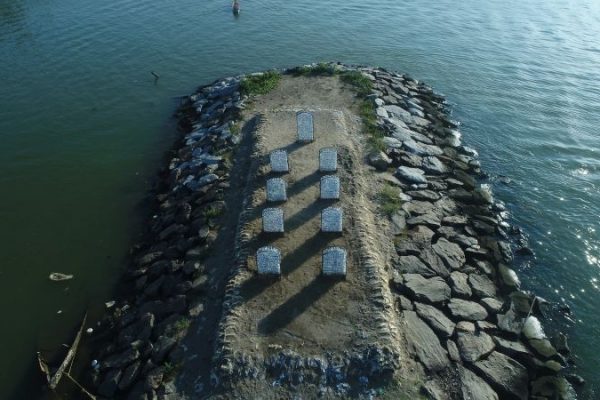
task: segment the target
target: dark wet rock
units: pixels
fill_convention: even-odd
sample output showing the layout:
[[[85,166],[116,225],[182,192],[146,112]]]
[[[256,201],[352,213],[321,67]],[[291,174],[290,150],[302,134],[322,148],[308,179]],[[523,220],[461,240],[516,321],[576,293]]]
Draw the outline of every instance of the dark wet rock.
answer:
[[[509,294],[510,299],[514,307],[515,311],[525,314],[529,313],[532,309],[534,298],[531,294],[520,290],[515,290]],[[530,321],[530,323],[535,321],[533,318],[538,319],[534,316]]]
[[[143,341],[148,340],[151,336],[152,332],[155,322],[155,318],[153,314],[149,313],[146,313],[141,316],[139,324],[136,327],[136,339]]]
[[[495,227],[482,221],[478,220],[472,220],[472,225],[476,232],[483,234],[488,234],[486,235],[493,234],[495,231]]]
[[[568,345],[567,338],[567,336],[563,333],[557,333],[559,334],[555,337],[554,344],[554,345],[558,352],[564,355],[568,355],[571,351]]]
[[[159,251],[155,252],[147,253],[138,260],[139,265],[146,265],[151,263],[161,258],[163,254],[163,252]]]
[[[533,256],[534,254],[533,250],[530,248],[526,246],[521,246],[516,249],[515,253],[520,256]]]
[[[522,400],[527,400],[529,395],[528,385],[529,379],[527,371],[523,365],[511,358],[498,352],[494,351],[485,359],[473,363],[474,368],[477,370],[495,387],[510,398],[514,398]]]
[[[465,362],[475,362],[483,358],[493,351],[495,346],[491,337],[484,332],[469,333],[467,332],[457,332],[457,343],[461,357]]]
[[[145,378],[145,385],[147,389],[151,389],[156,390],[161,384],[163,380],[164,376],[164,369],[161,367],[156,367],[148,372]]]
[[[98,394],[109,398],[113,397],[118,387],[119,381],[121,379],[122,371],[119,369],[111,369],[106,375],[103,381],[98,388]]]
[[[453,294],[458,297],[468,298],[472,295],[471,289],[467,282],[468,276],[462,272],[454,271],[450,275],[450,282],[452,289]]]
[[[101,363],[102,368],[108,369],[113,368],[122,368],[128,365],[139,358],[140,353],[137,349],[133,348],[129,348],[123,352],[112,356],[108,358]]]
[[[157,340],[153,349],[152,356],[152,361],[156,364],[161,364],[169,352],[173,349],[177,342],[177,341],[174,337],[161,336]]]
[[[513,260],[513,256],[512,249],[510,243],[509,243],[505,241],[498,241],[498,249],[501,257],[503,261],[509,263]]]
[[[542,398],[565,400],[577,400],[577,395],[564,377],[552,376],[543,376],[532,382],[531,387],[532,395],[539,396]]]
[[[496,293],[496,286],[488,277],[484,275],[474,274],[470,274],[468,280],[471,287],[475,295],[481,298],[486,297],[495,297]]]
[[[119,390],[123,391],[129,388],[133,384],[135,380],[138,376],[140,371],[140,362],[136,361],[125,369],[118,385]]]
[[[415,308],[418,315],[429,324],[432,329],[442,337],[448,338],[452,336],[455,327],[455,323],[445,316],[443,312],[432,306],[416,302],[415,304]]]
[[[581,386],[585,384],[585,380],[580,376],[576,374],[566,374],[565,377],[567,380],[567,381],[576,386]]]
[[[448,307],[452,315],[456,318],[470,321],[485,320],[488,315],[487,311],[480,305],[474,302],[469,301],[455,298],[449,301]]]
[[[412,255],[406,256],[400,256],[396,265],[397,270],[402,273],[417,274],[421,275],[425,277],[432,277],[436,275],[434,271],[428,268],[421,260],[416,257]]]
[[[414,356],[425,366],[428,371],[434,372],[442,370],[450,366],[450,362],[446,351],[441,345],[437,336],[425,322],[419,318],[416,312],[408,311],[404,313],[404,331],[406,336],[409,352]]]
[[[498,400],[499,398],[496,392],[482,379],[473,372],[466,368],[459,365],[458,370],[461,386],[460,388],[463,400]]]
[[[427,183],[427,180],[424,175],[424,170],[417,168],[413,168],[402,166],[396,170],[396,175],[400,178],[408,182],[412,183],[423,184]]]
[[[443,260],[447,267],[453,270],[457,270],[462,267],[466,260],[465,255],[461,248],[456,243],[449,242],[446,238],[441,238],[433,245],[433,249],[438,256]]]
[[[454,173],[455,178],[462,182],[465,188],[469,190],[473,190],[476,186],[476,182],[474,178],[470,175],[461,170],[455,170]]]
[[[496,345],[496,350],[501,352],[512,357],[519,359],[530,357],[531,355],[530,351],[527,348],[520,340],[514,341],[505,339],[494,335],[493,339]]]
[[[529,339],[529,343],[531,347],[535,350],[535,352],[545,358],[549,358],[553,357],[557,355],[557,352],[548,339]]]
[[[369,159],[369,163],[377,169],[381,171],[384,171],[391,165],[392,161],[384,152],[380,151],[379,152],[375,152],[370,154],[368,158]]]
[[[472,202],[473,198],[472,193],[463,189],[452,189],[448,191],[448,195],[452,198],[458,201],[468,204]]]
[[[403,284],[410,296],[415,299],[432,303],[444,302],[449,300],[451,292],[450,288],[443,279],[439,277],[435,277],[427,279],[420,275],[416,274],[405,274],[403,277],[404,281]]]

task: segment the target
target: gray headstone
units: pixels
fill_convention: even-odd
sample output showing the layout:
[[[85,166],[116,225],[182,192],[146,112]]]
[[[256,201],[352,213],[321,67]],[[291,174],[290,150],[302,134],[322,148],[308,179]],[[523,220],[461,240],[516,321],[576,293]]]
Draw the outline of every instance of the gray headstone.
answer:
[[[321,172],[333,172],[337,171],[337,150],[334,148],[322,148],[319,153],[319,168]]]
[[[331,175],[323,176],[320,181],[320,199],[339,199],[340,195],[340,181],[338,177]]]
[[[324,232],[342,232],[342,228],[343,212],[341,208],[333,207],[328,207],[322,211],[321,218],[321,230]]]
[[[286,182],[281,178],[272,178],[267,181],[266,189],[267,195],[267,201],[274,202],[285,201],[287,200],[286,187]]]
[[[272,172],[289,172],[288,156],[286,150],[276,150],[270,153],[270,160],[271,168]]]
[[[312,113],[308,112],[299,112],[297,115],[297,119],[298,141],[301,142],[310,142],[314,140],[314,132],[313,117]]]
[[[346,260],[347,258],[345,249],[338,247],[329,247],[323,251],[322,262],[322,271],[323,275],[328,276],[346,276]]]
[[[281,273],[280,265],[281,261],[281,255],[280,250],[276,248],[271,246],[266,246],[258,249],[256,255],[258,273],[262,275],[280,275]]]
[[[263,231],[270,233],[284,233],[284,221],[283,210],[279,208],[265,208],[262,213]]]

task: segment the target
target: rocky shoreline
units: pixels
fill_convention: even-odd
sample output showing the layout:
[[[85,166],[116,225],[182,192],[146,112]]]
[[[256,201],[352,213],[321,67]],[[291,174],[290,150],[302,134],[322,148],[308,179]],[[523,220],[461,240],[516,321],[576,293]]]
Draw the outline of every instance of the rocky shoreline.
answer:
[[[368,90],[362,87],[359,92],[372,116],[362,115],[365,125],[371,125],[371,149],[365,157],[375,177],[398,195],[399,204],[385,221],[396,250],[387,271],[406,351],[419,363],[426,378],[419,386],[423,395],[432,399],[574,399],[573,390],[561,372],[569,362],[569,350],[563,335],[551,340],[546,336],[538,319],[540,299],[520,289],[520,281],[511,266],[514,251],[527,253],[503,203],[494,199],[490,187],[484,181],[476,151],[462,144],[458,124],[450,119],[444,98],[425,85],[406,76],[380,69],[333,64],[320,64],[281,71],[285,74],[341,75],[358,72],[369,81]],[[244,75],[216,81],[200,88],[184,102],[177,115],[183,135],[167,167],[162,171],[155,196],[156,208],[144,242],[135,247],[131,267],[123,277],[129,292],[108,311],[96,334],[102,337],[94,357],[98,362],[89,375],[97,394],[105,398],[158,399],[194,398],[182,396],[177,383],[195,372],[185,370],[190,353],[186,338],[191,326],[204,323],[210,336],[223,335],[218,326],[230,306],[225,295],[234,269],[222,271],[205,261],[222,241],[221,229],[228,214],[237,214],[229,200],[243,182],[232,183],[240,146],[252,141],[251,127],[241,127],[239,121],[251,97],[241,92]],[[393,378],[394,370],[403,368],[403,359],[395,360],[394,349],[377,348],[360,357],[304,359],[286,350],[265,360],[237,360],[236,370],[247,372],[235,379],[259,379],[285,376],[278,385],[308,384],[318,386],[325,397],[359,396],[373,399],[380,393],[368,382]],[[223,337],[210,337],[203,346],[209,361],[204,363],[203,380],[194,383],[197,397],[226,397],[227,376],[215,366],[223,365]],[[253,374],[259,361],[262,372]],[[230,252],[241,251],[231,243]],[[510,243],[521,243],[516,251]]]

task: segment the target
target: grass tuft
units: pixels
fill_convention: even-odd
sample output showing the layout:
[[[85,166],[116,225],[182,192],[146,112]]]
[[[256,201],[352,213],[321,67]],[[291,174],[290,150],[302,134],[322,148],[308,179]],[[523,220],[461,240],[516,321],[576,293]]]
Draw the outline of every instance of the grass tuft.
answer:
[[[335,65],[326,63],[319,63],[313,66],[302,66],[294,68],[290,71],[293,76],[333,76],[337,74],[337,69],[336,71]]]
[[[268,71],[258,75],[253,75],[244,77],[241,83],[241,93],[245,95],[254,95],[267,94],[272,90],[277,87],[281,79],[281,74],[276,71]]]
[[[399,196],[399,189],[391,184],[386,184],[382,189],[379,194],[379,200],[381,207],[382,212],[387,215],[390,216],[401,209],[402,202]]]
[[[175,333],[179,333],[184,331],[188,329],[191,323],[192,322],[188,319],[184,318],[178,320],[173,324],[173,328]]]
[[[365,75],[358,71],[348,71],[341,74],[342,81],[353,86],[357,92],[358,95],[364,97],[370,94],[373,88],[372,82]]]
[[[359,115],[361,116],[366,134],[368,138],[368,143],[372,150],[384,151],[387,148],[383,142],[384,132],[379,127],[377,123],[375,108],[373,104],[370,100],[364,100],[359,107]]]

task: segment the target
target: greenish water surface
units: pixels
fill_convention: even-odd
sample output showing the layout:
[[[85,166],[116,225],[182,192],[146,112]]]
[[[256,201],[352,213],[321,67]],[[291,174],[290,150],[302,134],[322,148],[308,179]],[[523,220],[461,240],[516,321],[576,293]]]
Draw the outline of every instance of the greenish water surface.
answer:
[[[479,150],[484,168],[494,179],[500,174],[512,178],[512,184],[495,184],[497,196],[508,203],[515,221],[525,228],[538,259],[520,264],[518,270],[525,285],[555,304],[569,304],[573,315],[554,322],[569,334],[571,346],[579,358],[577,371],[589,381],[580,398],[595,399],[600,395],[598,379],[600,340],[600,188],[600,3],[594,0],[464,1],[389,0],[330,2],[255,0],[242,1],[242,14],[234,19],[228,1],[204,0],[95,0],[0,0],[0,305],[4,314],[0,337],[0,399],[34,399],[40,382],[33,363],[36,349],[51,350],[68,341],[84,310],[98,310],[110,297],[134,236],[140,230],[140,204],[163,155],[175,137],[171,118],[178,96],[188,94],[198,85],[222,76],[330,59],[383,66],[422,79],[447,96],[462,127],[465,141]],[[49,272],[74,273],[75,279],[66,283],[49,282]],[[150,71],[156,71],[161,78],[155,83]]]

